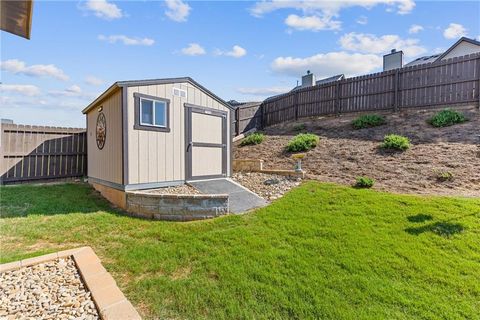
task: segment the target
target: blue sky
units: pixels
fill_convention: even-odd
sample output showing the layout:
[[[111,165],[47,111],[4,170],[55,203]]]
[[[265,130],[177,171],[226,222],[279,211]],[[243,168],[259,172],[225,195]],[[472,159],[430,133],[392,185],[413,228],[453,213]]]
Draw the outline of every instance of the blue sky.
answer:
[[[311,70],[320,78],[342,73],[348,76],[360,75],[380,71],[382,63],[382,55],[394,48],[405,51],[407,62],[419,56],[442,52],[463,35],[473,38],[480,37],[480,3],[475,1],[463,2],[396,0],[284,1],[119,1],[98,0],[94,1],[35,1],[31,41],[1,31],[1,56],[0,117],[12,119],[17,123],[28,124],[85,127],[85,120],[80,111],[99,94],[115,81],[122,80],[190,76],[226,100],[257,100],[289,90],[307,70]]]

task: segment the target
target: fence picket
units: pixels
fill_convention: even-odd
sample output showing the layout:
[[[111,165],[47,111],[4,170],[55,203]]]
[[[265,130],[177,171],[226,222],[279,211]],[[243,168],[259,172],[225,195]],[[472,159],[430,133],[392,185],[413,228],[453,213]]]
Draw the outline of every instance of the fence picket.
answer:
[[[72,129],[49,127],[16,125],[12,124],[2,124],[1,128],[2,142],[0,150],[1,171],[0,184],[8,184],[41,179],[49,179],[82,176],[86,174],[86,152],[85,148],[86,140],[86,133],[84,129]]]
[[[415,107],[423,108],[434,107],[443,105],[450,106],[467,103],[478,104],[480,109],[480,53],[460,57],[438,62],[425,64],[341,80],[334,82],[306,88],[269,98],[255,107],[262,120],[258,122],[246,117],[250,106],[244,108],[240,105],[236,121],[240,125],[237,134],[244,132],[246,128],[261,128],[303,117],[354,112],[371,111],[391,109],[398,110],[402,108]]]

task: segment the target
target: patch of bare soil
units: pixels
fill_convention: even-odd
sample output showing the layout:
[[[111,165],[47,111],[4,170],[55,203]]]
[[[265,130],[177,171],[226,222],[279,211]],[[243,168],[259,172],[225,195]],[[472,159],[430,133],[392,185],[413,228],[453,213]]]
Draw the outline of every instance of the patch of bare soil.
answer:
[[[350,124],[359,114],[310,118],[270,127],[265,130],[267,137],[261,145],[239,147],[239,141],[234,144],[234,159],[254,158],[263,159],[265,168],[286,169],[294,168],[295,161],[284,150],[286,144],[296,133],[294,129],[295,125],[304,123],[306,132],[316,133],[321,138],[318,147],[308,152],[303,162],[303,169],[307,171],[307,178],[350,185],[354,183],[356,177],[363,175],[376,179],[375,189],[404,193],[450,195],[473,197],[480,197],[480,112],[475,107],[465,107],[457,110],[463,111],[470,120],[465,123],[443,128],[434,128],[426,122],[438,110],[409,110],[396,113],[386,112],[381,113],[386,117],[387,124],[374,128],[354,130]],[[411,138],[412,146],[408,151],[393,153],[384,151],[379,148],[384,136],[391,133],[403,135]],[[438,178],[438,173],[446,171],[453,173],[453,180],[441,182]]]

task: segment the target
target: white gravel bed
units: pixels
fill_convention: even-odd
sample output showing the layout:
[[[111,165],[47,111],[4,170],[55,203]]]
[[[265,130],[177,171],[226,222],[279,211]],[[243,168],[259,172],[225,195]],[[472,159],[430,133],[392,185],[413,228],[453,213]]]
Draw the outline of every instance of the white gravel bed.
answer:
[[[189,195],[200,194],[200,193],[197,189],[192,186],[186,184],[178,186],[152,189],[144,192],[150,193],[161,194],[178,194]]]
[[[63,258],[32,266],[5,272],[0,274],[0,319],[66,319],[87,320],[100,319],[99,315],[89,292],[83,283],[74,262],[71,258]]]
[[[254,172],[238,172],[233,174],[232,179],[249,189],[268,201],[274,200],[284,195],[288,191],[301,183],[301,178],[287,177],[279,175],[269,174]]]

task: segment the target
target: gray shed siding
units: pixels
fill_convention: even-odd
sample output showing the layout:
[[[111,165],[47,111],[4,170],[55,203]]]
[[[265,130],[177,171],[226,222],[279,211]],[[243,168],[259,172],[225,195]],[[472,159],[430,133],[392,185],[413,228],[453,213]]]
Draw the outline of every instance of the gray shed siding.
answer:
[[[185,103],[201,106],[228,112],[227,151],[231,148],[230,130],[231,116],[230,110],[219,101],[213,98],[204,91],[188,82],[137,86],[127,87],[127,130],[126,134],[127,140],[127,175],[125,183],[129,185],[162,183],[173,184],[185,181]],[[134,93],[140,93],[170,100],[170,132],[163,132],[147,131],[134,129],[135,114],[134,107]],[[173,95],[173,88],[183,89],[188,93],[186,98]],[[227,161],[227,172],[230,172],[230,152],[228,152]]]
[[[86,115],[87,125],[87,135],[88,177],[94,178],[122,185],[123,169],[122,140],[122,98],[121,89],[118,89],[109,96],[95,105]],[[105,144],[102,150],[97,147],[96,138],[96,124],[100,106],[106,118],[106,137]]]

